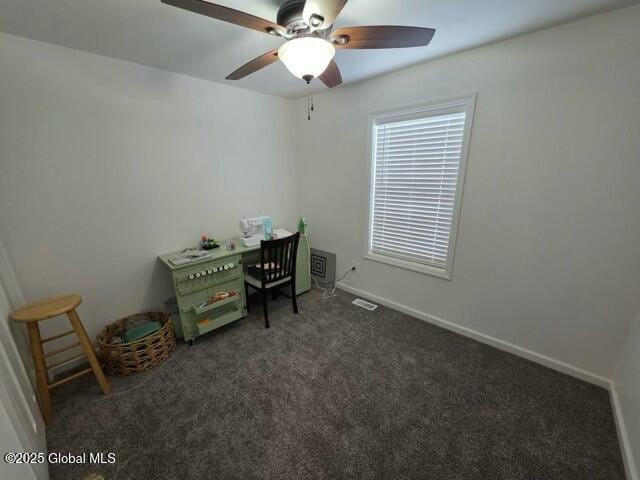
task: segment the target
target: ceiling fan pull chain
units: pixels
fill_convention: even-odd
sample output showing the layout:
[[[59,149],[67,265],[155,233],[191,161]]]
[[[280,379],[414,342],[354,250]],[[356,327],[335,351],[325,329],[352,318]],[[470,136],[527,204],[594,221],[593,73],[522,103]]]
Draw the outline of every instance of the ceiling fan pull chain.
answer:
[[[311,119],[311,111],[313,111],[312,101],[310,91],[310,87],[308,82],[307,85],[307,109],[308,121],[312,120]]]

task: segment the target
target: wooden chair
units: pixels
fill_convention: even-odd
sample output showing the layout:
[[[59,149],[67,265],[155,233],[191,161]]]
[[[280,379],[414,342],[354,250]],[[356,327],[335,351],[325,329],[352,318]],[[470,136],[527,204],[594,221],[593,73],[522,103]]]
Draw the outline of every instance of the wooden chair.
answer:
[[[245,274],[245,290],[248,305],[248,287],[250,286],[261,292],[264,312],[265,327],[269,328],[267,301],[267,295],[270,290],[276,298],[277,290],[287,285],[291,285],[291,295],[294,314],[298,314],[298,310],[296,298],[295,277],[297,252],[300,234],[296,233],[291,236],[275,240],[261,241],[260,264],[248,268]]]
[[[109,394],[110,388],[97,359],[95,352],[84,327],[76,312],[75,308],[81,303],[82,299],[79,295],[63,295],[36,302],[16,311],[10,315],[14,321],[26,323],[28,330],[32,356],[35,370],[37,387],[40,406],[45,423],[50,423],[53,417],[49,390],[87,373],[93,372],[104,394]],[[55,382],[49,384],[47,370],[86,356],[90,367]],[[42,340],[38,322],[66,314],[72,326],[72,330]],[[79,341],[71,345],[44,353],[43,344],[75,333]],[[79,346],[83,349],[83,353],[70,359],[53,364],[46,365],[46,358],[69,350]]]

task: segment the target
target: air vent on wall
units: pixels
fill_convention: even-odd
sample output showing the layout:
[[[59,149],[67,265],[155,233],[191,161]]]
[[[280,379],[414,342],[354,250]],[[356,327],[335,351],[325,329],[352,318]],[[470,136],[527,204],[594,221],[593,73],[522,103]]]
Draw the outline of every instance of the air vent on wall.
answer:
[[[378,308],[378,305],[369,302],[359,298],[356,298],[352,303],[355,305],[370,311],[373,311]]]
[[[311,248],[310,253],[310,263],[311,275],[316,278],[317,281],[325,285],[334,285],[335,281],[336,261],[336,255],[332,253],[323,251],[317,249]]]

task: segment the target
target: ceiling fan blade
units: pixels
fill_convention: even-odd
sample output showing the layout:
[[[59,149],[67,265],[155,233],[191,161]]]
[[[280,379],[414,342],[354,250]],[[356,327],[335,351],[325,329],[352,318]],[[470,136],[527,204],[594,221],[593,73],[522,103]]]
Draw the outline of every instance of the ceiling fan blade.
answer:
[[[318,77],[327,87],[332,88],[337,86],[342,83],[342,77],[338,66],[333,59],[323,74]]]
[[[351,27],[339,28],[332,33],[331,39],[337,49],[373,49],[402,48],[424,46],[428,45],[431,41],[435,33],[434,29],[428,28],[404,26],[363,26],[361,27]]]
[[[227,80],[239,80],[277,61],[278,59],[278,51],[274,49],[250,61],[236,70],[226,77]]]
[[[266,33],[279,35],[285,33],[284,27],[259,17],[254,16],[244,12],[219,5],[202,0],[161,0],[162,3],[220,20],[238,25]]]
[[[347,2],[347,0],[306,0],[305,6],[303,12],[303,18],[313,30],[323,30],[329,28],[334,22],[336,18],[340,13]]]

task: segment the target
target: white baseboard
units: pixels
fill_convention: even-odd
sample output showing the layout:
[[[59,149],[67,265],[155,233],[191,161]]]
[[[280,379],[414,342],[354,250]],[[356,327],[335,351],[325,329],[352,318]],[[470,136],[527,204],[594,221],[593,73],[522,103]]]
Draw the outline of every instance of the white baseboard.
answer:
[[[626,474],[628,480],[640,480],[636,471],[633,457],[624,422],[623,415],[615,387],[609,379],[550,357],[453,323],[440,318],[403,305],[393,301],[367,292],[340,282],[336,285],[340,289],[352,294],[357,295],[413,317],[441,327],[469,338],[524,358],[552,369],[606,389],[610,392],[611,402],[623,458]]]
[[[617,392],[613,383],[611,383],[609,388],[611,403],[613,408],[617,432],[624,462],[626,474],[628,480],[640,480],[635,464],[631,447],[625,425],[623,413]]]
[[[527,359],[598,386],[609,389],[610,380],[606,378],[544,355],[473,330],[434,316],[400,304],[391,300],[371,294],[342,283],[337,283],[338,288],[356,295],[361,296],[398,311],[441,327],[480,342]]]

